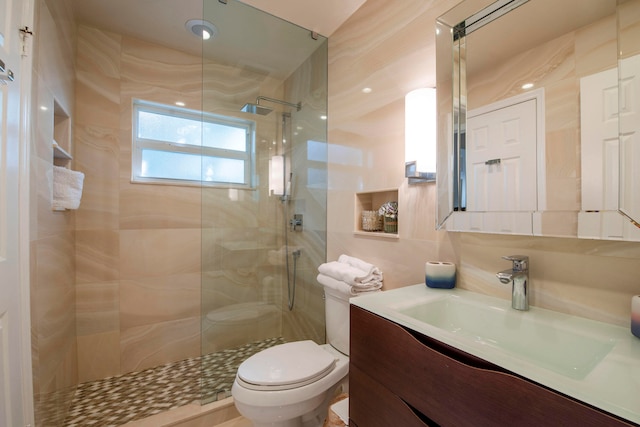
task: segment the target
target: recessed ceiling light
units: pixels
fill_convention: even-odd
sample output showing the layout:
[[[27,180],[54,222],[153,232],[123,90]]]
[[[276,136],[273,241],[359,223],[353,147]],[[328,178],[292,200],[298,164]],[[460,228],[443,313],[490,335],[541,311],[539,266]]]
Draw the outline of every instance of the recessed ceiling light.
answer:
[[[211,39],[217,35],[218,31],[214,24],[208,21],[203,20],[199,19],[193,19],[186,22],[185,26],[190,33],[196,36],[205,40]]]
[[[366,87],[362,89],[362,92],[366,94],[370,93],[372,92],[372,88],[368,87]]]
[[[526,83],[522,85],[522,89],[530,89],[534,87],[534,84],[532,83]]]
[[[181,101],[177,101],[176,103],[175,101],[175,105],[180,107],[184,107],[186,105],[185,103]]]

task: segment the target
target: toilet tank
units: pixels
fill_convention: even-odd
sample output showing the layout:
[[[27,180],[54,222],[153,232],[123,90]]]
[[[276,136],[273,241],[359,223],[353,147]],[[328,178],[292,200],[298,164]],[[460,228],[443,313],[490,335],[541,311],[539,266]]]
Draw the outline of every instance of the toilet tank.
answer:
[[[354,296],[347,292],[342,292],[325,286],[325,309],[327,342],[343,354],[349,355],[349,330],[350,326],[349,319],[349,298]]]

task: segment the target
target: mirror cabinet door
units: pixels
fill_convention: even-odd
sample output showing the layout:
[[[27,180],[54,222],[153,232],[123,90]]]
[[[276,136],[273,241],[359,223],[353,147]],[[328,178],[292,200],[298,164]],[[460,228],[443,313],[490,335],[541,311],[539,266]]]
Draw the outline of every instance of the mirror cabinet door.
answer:
[[[619,59],[618,63],[619,71],[619,113],[620,163],[619,208],[622,213],[630,219],[633,226],[640,227],[640,66],[640,0],[618,0],[618,41]]]
[[[629,126],[640,126],[638,112],[627,112],[631,105],[640,105],[640,86],[624,87],[639,65],[631,59],[640,54],[640,0],[465,0],[436,20],[436,71],[438,95],[438,179],[437,213],[438,227],[448,230],[609,239],[640,240],[640,231],[629,230],[630,224],[617,209],[637,221],[640,216],[640,133]],[[518,162],[505,148],[478,158],[478,142],[488,141],[493,148],[502,137],[502,147],[517,139],[523,122],[505,119],[491,132],[482,133],[485,119],[495,115],[484,113],[518,103],[538,91],[535,138],[528,138],[536,149]],[[620,72],[619,90],[616,78],[598,93],[601,74],[616,76]],[[524,197],[523,188],[535,191],[534,203],[518,204],[514,200]],[[593,128],[590,117],[603,117],[603,111],[611,114],[612,121],[603,119],[600,128]],[[475,203],[488,198],[494,198],[490,203]],[[620,121],[616,106],[620,98]],[[582,102],[582,98],[596,101]],[[620,126],[620,139],[616,130]]]

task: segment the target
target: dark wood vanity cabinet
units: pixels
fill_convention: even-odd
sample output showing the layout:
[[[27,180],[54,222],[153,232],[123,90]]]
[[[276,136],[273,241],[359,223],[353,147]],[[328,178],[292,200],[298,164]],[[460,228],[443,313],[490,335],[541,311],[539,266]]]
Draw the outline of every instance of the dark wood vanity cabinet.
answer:
[[[591,427],[637,426],[509,372],[474,356],[412,331],[356,306],[351,305],[350,358],[350,425],[360,427],[374,427],[453,426],[457,427],[514,426],[520,427],[533,426]]]

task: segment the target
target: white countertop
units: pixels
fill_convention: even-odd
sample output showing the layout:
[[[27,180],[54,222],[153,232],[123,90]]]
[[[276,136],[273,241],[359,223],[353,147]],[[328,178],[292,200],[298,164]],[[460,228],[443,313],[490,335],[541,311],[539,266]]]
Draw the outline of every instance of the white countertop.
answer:
[[[630,329],[614,325],[534,307],[530,307],[529,311],[520,312],[512,309],[509,301],[460,289],[430,289],[423,284],[419,284],[383,292],[378,292],[351,298],[350,302],[355,305],[408,328],[488,361],[545,386],[628,420],[640,424],[640,340],[631,334]],[[399,312],[404,308],[424,302],[434,301],[451,295],[479,303],[514,311],[517,316],[532,316],[552,319],[554,325],[570,325],[571,330],[583,332],[588,335],[612,342],[612,348],[596,366],[582,378],[571,378],[546,368],[529,359],[520,358],[485,341],[480,341],[442,329]]]

